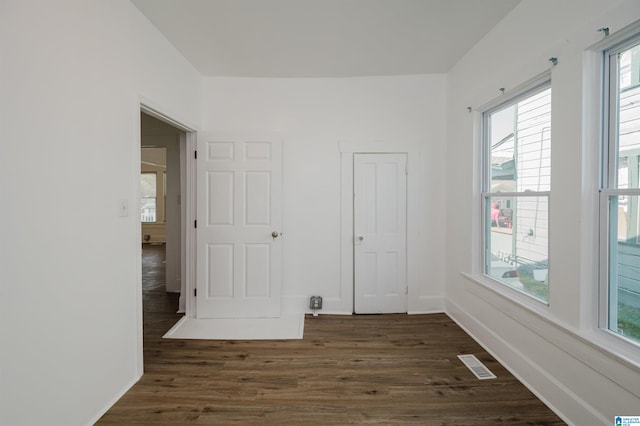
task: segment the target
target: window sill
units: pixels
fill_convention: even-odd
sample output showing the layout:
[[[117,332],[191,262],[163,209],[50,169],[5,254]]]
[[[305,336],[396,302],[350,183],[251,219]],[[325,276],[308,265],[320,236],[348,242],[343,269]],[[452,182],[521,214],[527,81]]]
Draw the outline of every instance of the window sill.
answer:
[[[484,275],[472,274],[461,272],[461,275],[470,281],[476,283],[489,290],[501,297],[526,308],[540,315],[549,316],[548,303],[533,296],[521,290],[503,283]]]

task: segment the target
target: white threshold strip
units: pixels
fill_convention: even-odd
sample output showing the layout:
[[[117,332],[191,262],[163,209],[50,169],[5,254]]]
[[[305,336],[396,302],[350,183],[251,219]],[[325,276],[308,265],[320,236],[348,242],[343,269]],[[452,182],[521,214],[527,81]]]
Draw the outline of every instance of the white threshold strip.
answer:
[[[469,369],[479,380],[493,379],[497,378],[492,372],[473,355],[468,354],[466,355],[458,355],[458,357]]]
[[[277,318],[244,318],[222,319],[205,319],[193,318],[184,316],[162,337],[169,339],[192,339],[215,340],[279,340],[302,339],[304,327],[304,313],[296,313],[294,314],[284,314]]]

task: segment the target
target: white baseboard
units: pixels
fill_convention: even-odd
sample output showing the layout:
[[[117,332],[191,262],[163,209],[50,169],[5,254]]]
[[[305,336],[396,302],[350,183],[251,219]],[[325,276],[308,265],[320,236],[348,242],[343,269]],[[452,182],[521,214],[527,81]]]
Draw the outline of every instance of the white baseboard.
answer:
[[[331,315],[348,316],[353,315],[353,312],[346,311],[330,310],[326,310],[324,309],[316,312],[319,315]],[[313,312],[314,311],[308,310],[304,313],[312,316]]]
[[[507,340],[486,325],[479,319],[470,314],[454,302],[447,300],[446,313],[466,332],[544,403],[564,421],[569,424],[610,424],[613,420],[605,417],[552,375],[540,366],[524,353],[520,351]]]
[[[408,313],[413,315],[414,314],[423,314],[440,313],[445,312],[445,300],[444,296],[420,296],[414,299],[409,299]]]
[[[119,399],[127,393],[141,378],[143,374],[140,374],[130,382],[111,399],[98,413],[91,421],[87,423],[87,426],[95,425],[98,421],[111,407],[117,403]]]

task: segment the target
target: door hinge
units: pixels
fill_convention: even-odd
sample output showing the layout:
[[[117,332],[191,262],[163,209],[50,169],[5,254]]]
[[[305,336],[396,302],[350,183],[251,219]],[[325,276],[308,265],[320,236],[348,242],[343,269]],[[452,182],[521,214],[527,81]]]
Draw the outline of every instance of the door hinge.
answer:
[[[197,220],[194,220],[194,228],[197,228]]]
[[[194,297],[197,297],[197,288],[195,288],[194,291]]]
[[[194,151],[194,159],[197,159],[197,151]]]

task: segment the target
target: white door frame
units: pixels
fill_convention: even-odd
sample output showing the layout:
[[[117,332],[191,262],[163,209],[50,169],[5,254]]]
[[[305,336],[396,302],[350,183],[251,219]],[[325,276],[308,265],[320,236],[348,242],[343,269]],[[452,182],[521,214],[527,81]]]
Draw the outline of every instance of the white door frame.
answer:
[[[141,102],[140,111],[152,116],[184,132],[186,136],[180,139],[181,201],[181,214],[182,218],[181,231],[182,245],[181,256],[181,280],[182,284],[181,293],[181,299],[184,299],[186,307],[186,316],[195,317],[195,306],[193,294],[195,287],[195,241],[196,233],[194,222],[196,215],[196,164],[195,157],[197,131],[192,127],[176,120]]]
[[[420,240],[422,234],[421,217],[425,185],[420,165],[420,151],[418,143],[374,141],[376,142],[339,142],[341,158],[341,229],[340,233],[341,259],[341,288],[339,297],[325,299],[326,308],[332,312],[353,313],[354,309],[354,212],[353,205],[354,197],[353,193],[354,153],[407,153],[407,165],[408,169],[407,180],[407,259],[408,313],[413,313],[419,311],[419,287],[422,278],[420,269],[422,252]]]
[[[195,317],[195,304],[193,294],[195,286],[195,229],[193,225],[196,209],[196,162],[194,158],[194,153],[196,149],[196,126],[172,118],[170,114],[163,112],[164,108],[158,106],[152,101],[140,97],[135,109],[137,128],[137,134],[135,148],[134,184],[133,197],[134,201],[131,206],[137,205],[140,195],[139,177],[141,172],[141,147],[140,113],[143,112],[185,132],[186,137],[180,139],[181,173],[181,212],[182,218],[181,247],[181,298],[185,297],[186,311],[187,316]],[[141,245],[139,241],[138,246],[136,289],[138,365],[139,376],[143,374],[143,320],[142,297],[142,272]],[[140,231],[141,223],[139,214],[133,214],[136,231],[136,242],[140,239]],[[132,208],[130,212],[136,212],[136,208]]]

